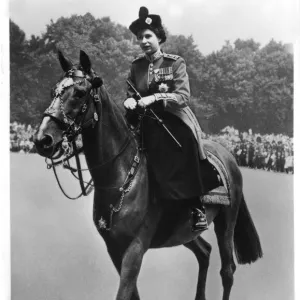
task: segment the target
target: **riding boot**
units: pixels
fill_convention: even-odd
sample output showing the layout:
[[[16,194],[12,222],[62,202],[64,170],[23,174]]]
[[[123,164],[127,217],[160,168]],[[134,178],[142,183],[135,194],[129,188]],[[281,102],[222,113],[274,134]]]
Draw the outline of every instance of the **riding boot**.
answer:
[[[200,231],[204,231],[208,229],[208,224],[205,211],[205,207],[204,206],[199,199],[198,197],[195,204],[195,199],[193,199],[193,206],[191,210],[192,222],[192,230],[193,232]]]

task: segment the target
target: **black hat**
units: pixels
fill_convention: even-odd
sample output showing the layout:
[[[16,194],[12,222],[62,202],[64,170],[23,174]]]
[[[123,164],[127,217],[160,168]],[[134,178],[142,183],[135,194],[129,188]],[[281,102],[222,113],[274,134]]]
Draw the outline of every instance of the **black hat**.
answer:
[[[148,8],[144,7],[140,7],[139,14],[139,18],[133,22],[131,24],[129,27],[130,31],[137,36],[137,35],[140,30],[149,29],[155,33],[161,40],[160,44],[166,41],[166,35],[164,29],[163,30],[161,19],[159,15],[149,14]]]

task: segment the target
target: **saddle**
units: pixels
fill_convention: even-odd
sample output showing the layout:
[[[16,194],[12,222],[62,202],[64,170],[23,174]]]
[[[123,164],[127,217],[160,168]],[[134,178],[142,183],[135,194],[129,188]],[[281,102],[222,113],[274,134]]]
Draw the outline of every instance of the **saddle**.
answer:
[[[230,198],[229,179],[227,172],[223,164],[219,158],[215,155],[209,151],[206,150],[206,155],[209,162],[217,171],[221,178],[223,185],[216,188],[210,191],[206,194],[200,197],[201,202],[204,204],[214,204],[225,205],[227,206],[231,204]]]

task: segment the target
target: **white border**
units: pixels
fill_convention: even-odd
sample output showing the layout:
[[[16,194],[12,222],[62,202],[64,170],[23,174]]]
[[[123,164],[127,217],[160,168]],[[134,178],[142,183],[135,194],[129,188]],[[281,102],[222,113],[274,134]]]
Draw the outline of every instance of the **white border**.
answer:
[[[0,20],[1,39],[0,50],[0,79],[1,87],[0,91],[1,111],[0,123],[1,151],[1,163],[0,167],[1,171],[0,184],[1,197],[0,202],[0,288],[0,299],[11,299],[11,288],[10,251],[10,221],[9,180],[9,110],[9,42],[9,18],[8,1],[0,1],[0,13],[1,11]]]

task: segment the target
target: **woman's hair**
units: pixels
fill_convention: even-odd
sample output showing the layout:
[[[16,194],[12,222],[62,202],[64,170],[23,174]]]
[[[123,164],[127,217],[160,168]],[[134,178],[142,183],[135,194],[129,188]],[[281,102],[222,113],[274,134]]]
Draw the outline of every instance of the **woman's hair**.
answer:
[[[163,27],[158,27],[160,28],[156,28],[152,31],[156,34],[157,37],[161,39],[160,45],[161,44],[165,41],[166,41],[166,37],[165,30],[164,31]]]

